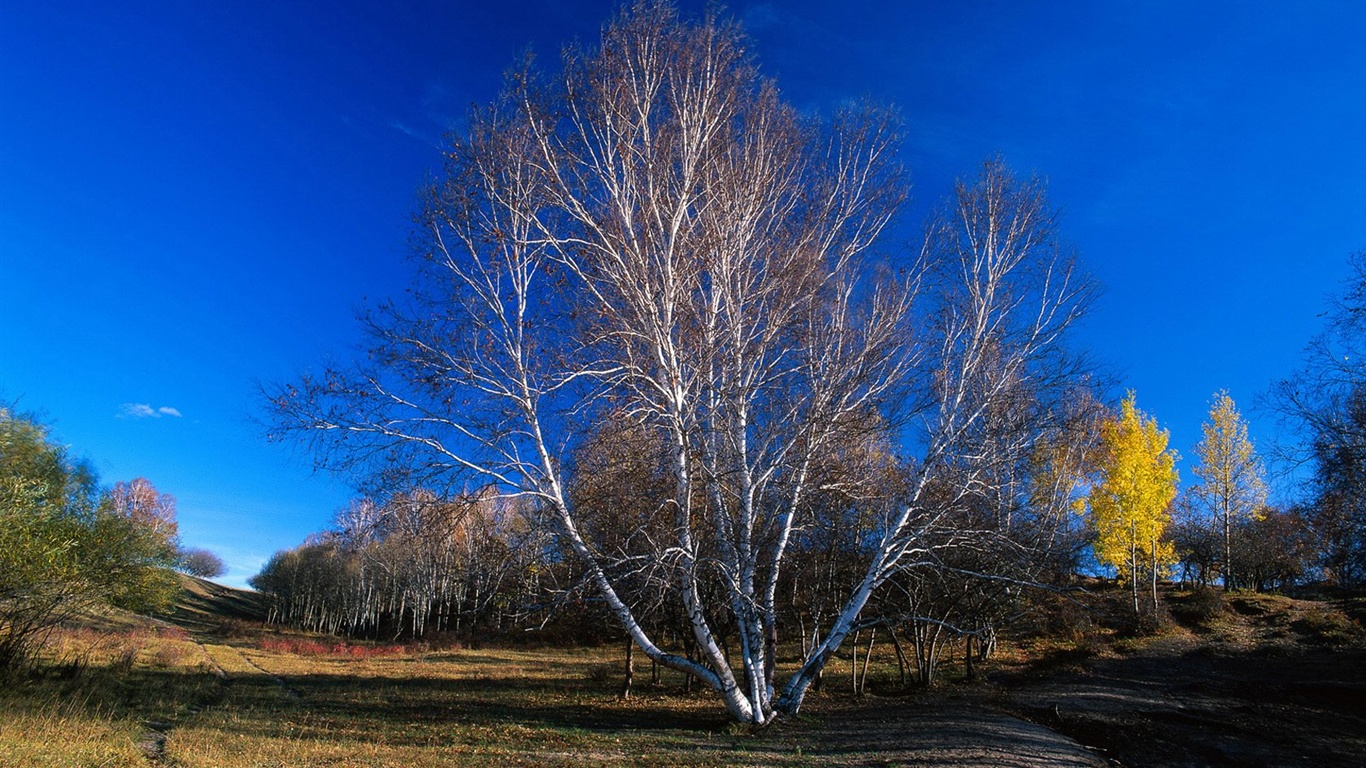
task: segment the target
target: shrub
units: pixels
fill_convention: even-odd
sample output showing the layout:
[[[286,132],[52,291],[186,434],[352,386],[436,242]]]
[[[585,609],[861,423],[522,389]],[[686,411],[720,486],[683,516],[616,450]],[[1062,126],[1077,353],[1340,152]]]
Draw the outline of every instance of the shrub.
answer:
[[[200,578],[211,579],[223,575],[226,571],[226,566],[222,559],[209,550],[200,548],[185,548],[180,550],[177,568],[183,572]]]
[[[1227,606],[1223,595],[1220,591],[1202,586],[1171,605],[1171,612],[1176,619],[1184,624],[1202,627],[1208,627],[1210,623],[1227,613]]]

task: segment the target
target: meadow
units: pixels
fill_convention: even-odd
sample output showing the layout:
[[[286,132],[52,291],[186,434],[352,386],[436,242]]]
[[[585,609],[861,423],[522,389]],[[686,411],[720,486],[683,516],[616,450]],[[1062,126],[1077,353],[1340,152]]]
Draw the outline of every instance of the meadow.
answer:
[[[1361,602],[1310,601],[1248,594],[1229,599],[1173,593],[1171,626],[1149,637],[1125,637],[1087,619],[1084,631],[1006,640],[981,681],[967,681],[960,659],[949,658],[938,685],[901,687],[895,657],[885,643],[875,648],[865,695],[854,696],[848,655],[836,662],[800,717],[760,730],[731,725],[711,692],[685,689],[682,676],[638,663],[631,698],[621,698],[622,649],[616,644],[591,647],[481,647],[374,644],[279,630],[230,616],[216,616],[204,595],[190,601],[168,622],[112,612],[60,629],[47,639],[41,665],[0,688],[0,766],[171,766],[221,768],[280,766],[540,766],[1059,765],[1212,764],[1256,761],[1280,765],[1347,765],[1366,748]]]

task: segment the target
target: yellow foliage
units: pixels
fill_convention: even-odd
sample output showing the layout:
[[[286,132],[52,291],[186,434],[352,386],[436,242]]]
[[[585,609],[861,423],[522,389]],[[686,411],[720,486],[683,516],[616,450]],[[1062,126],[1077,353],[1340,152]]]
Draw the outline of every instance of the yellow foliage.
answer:
[[[1215,394],[1208,420],[1203,426],[1203,438],[1195,450],[1201,462],[1194,470],[1201,482],[1194,488],[1197,497],[1202,500],[1221,522],[1228,524],[1239,521],[1260,519],[1267,493],[1262,464],[1248,435],[1248,425],[1226,391]]]
[[[1175,467],[1176,453],[1167,449],[1169,434],[1136,408],[1134,395],[1131,391],[1122,404],[1120,416],[1104,424],[1102,435],[1104,455],[1100,482],[1093,487],[1088,498],[1095,532],[1094,549],[1099,562],[1118,568],[1122,581],[1131,582],[1156,567],[1160,570],[1176,562],[1174,546],[1163,538],[1170,523],[1170,506],[1175,496],[1178,477]]]

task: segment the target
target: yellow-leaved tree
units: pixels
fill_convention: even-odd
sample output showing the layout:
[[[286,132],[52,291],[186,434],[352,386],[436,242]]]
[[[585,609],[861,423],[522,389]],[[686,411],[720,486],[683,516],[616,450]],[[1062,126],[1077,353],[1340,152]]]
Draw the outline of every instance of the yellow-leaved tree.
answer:
[[[1217,525],[1221,527],[1224,549],[1222,565],[1222,578],[1226,592],[1235,586],[1232,542],[1234,529],[1240,523],[1260,519],[1267,495],[1263,466],[1248,435],[1248,426],[1226,390],[1215,394],[1208,420],[1203,426],[1203,438],[1195,450],[1200,461],[1194,471],[1200,481],[1193,490],[1194,494],[1212,513]]]
[[[1094,532],[1094,551],[1099,562],[1118,569],[1121,580],[1131,586],[1135,614],[1139,613],[1138,581],[1145,576],[1151,577],[1153,607],[1157,605],[1157,578],[1162,570],[1176,561],[1174,546],[1164,538],[1171,520],[1170,507],[1176,493],[1178,475],[1175,467],[1176,453],[1167,449],[1169,434],[1136,408],[1134,392],[1130,391],[1123,402],[1120,414],[1103,425],[1102,434],[1103,455],[1099,480],[1092,488],[1088,498]]]

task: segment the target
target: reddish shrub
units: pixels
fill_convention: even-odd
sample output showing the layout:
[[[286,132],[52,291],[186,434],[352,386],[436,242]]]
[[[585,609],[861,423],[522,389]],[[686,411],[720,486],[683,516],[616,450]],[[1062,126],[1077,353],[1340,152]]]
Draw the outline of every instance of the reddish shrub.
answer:
[[[183,628],[172,625],[166,625],[164,626],[154,627],[153,631],[160,638],[181,641],[190,640],[189,632]]]
[[[307,656],[339,656],[357,659],[363,659],[396,656],[405,653],[408,649],[400,645],[354,645],[343,642],[328,644],[314,640],[299,638],[274,637],[260,639],[258,646],[261,650]]]

